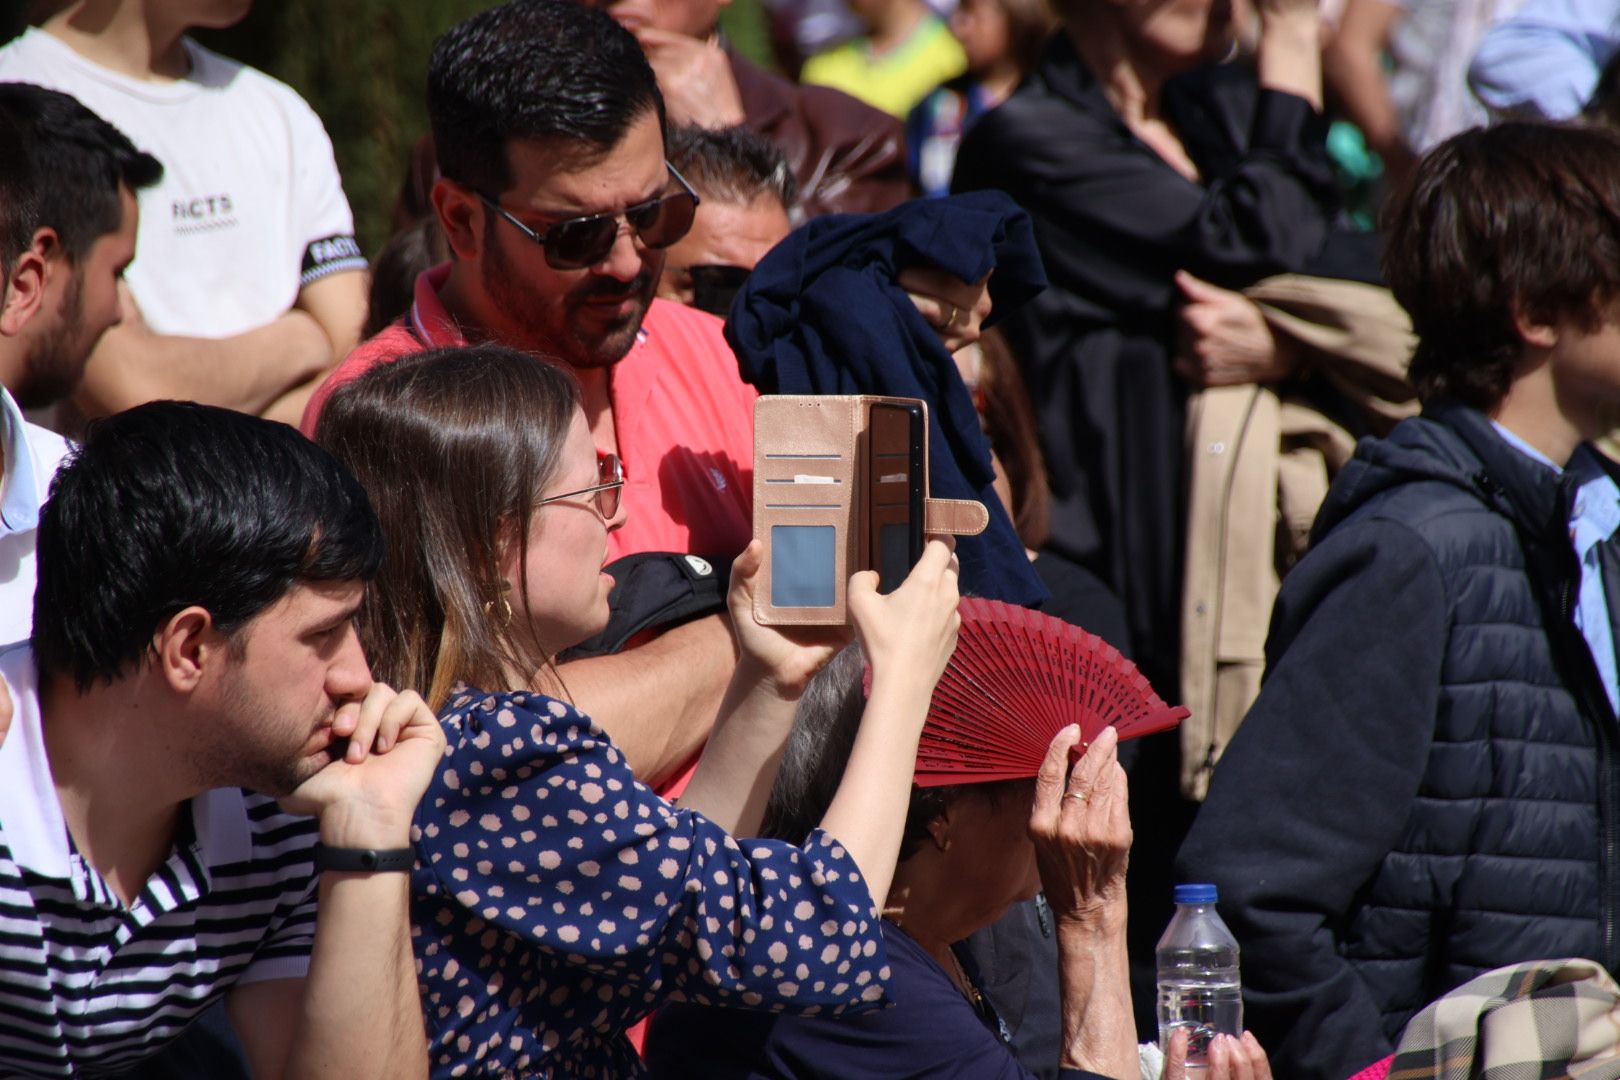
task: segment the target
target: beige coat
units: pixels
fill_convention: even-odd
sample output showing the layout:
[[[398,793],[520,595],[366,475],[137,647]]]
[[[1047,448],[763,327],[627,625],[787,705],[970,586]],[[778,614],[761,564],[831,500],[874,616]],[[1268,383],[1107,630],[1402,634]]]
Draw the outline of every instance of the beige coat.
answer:
[[[1276,385],[1247,385],[1212,388],[1191,395],[1188,412],[1188,517],[1182,631],[1181,691],[1192,716],[1181,725],[1183,793],[1202,800],[1215,764],[1259,690],[1271,611],[1281,577],[1305,551],[1312,523],[1334,476],[1353,453],[1357,431],[1381,434],[1418,408],[1404,375],[1415,343],[1407,316],[1386,289],[1360,283],[1281,274],[1244,291],[1261,308],[1274,335],[1301,348],[1303,374]]]

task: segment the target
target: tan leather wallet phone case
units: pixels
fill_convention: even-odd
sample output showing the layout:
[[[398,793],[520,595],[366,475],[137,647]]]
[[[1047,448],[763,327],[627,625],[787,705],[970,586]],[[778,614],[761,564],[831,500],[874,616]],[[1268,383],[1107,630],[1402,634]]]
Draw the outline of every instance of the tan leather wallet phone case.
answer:
[[[921,520],[920,534],[976,535],[988,526],[988,511],[977,501],[928,498],[928,420],[926,403],[918,399],[871,396],[813,396],[765,395],[755,404],[754,535],[766,545],[765,561],[754,603],[754,616],[763,625],[839,625],[847,622],[846,589],[849,576],[863,570],[878,570],[884,592],[898,585],[914,561],[919,534],[912,523]]]

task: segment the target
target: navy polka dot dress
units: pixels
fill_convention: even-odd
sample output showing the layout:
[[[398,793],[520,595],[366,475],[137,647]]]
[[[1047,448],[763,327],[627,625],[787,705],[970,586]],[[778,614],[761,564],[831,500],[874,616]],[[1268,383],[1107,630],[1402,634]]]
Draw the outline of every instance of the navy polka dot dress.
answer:
[[[531,693],[490,694],[460,686],[441,715],[448,742],[445,761],[418,809],[413,835],[419,858],[413,877],[413,933],[434,1077],[635,1077],[644,1070],[622,1032],[665,1000],[734,1005],[816,1016],[883,1003],[888,970],[877,913],[853,859],[838,842],[818,829],[800,847],[764,840],[738,841],[698,813],[673,807],[636,780],[623,756],[600,728],[564,702]]]

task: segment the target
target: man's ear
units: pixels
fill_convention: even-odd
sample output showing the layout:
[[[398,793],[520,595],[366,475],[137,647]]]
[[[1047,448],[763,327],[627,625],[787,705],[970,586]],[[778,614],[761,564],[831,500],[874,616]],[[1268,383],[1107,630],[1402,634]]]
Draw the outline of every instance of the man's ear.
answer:
[[[1550,349],[1557,345],[1560,334],[1559,323],[1549,322],[1538,316],[1528,313],[1521,304],[1515,303],[1513,307],[1513,316],[1515,329],[1521,339],[1527,347],[1535,349]]]
[[[0,337],[15,337],[43,306],[46,287],[53,271],[53,264],[64,255],[58,235],[50,227],[37,230],[28,247],[19,254],[11,267],[3,297],[0,301]]]
[[[193,605],[178,612],[158,628],[152,640],[155,671],[172,691],[185,694],[196,690],[212,667],[220,662],[227,644],[225,637],[214,624],[211,614],[205,608]]]
[[[477,261],[483,244],[485,207],[477,195],[457,182],[441,177],[434,184],[430,197],[449,245],[458,258]]]

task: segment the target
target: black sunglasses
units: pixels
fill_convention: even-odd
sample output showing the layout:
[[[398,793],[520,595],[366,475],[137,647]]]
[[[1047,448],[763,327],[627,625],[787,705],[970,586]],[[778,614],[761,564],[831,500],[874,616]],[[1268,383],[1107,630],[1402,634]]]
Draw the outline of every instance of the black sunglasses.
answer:
[[[692,306],[715,315],[723,319],[727,318],[733,302],[751,273],[748,268],[722,264],[691,265],[688,269],[692,284],[693,295]]]
[[[577,270],[598,264],[608,255],[617,239],[620,219],[625,220],[644,247],[655,249],[667,248],[682,239],[690,230],[700,198],[674,166],[666,162],[666,168],[684,190],[659,196],[616,213],[593,214],[564,219],[538,231],[526,225],[494,200],[479,192],[479,199],[544,250],[547,264],[556,270]]]

